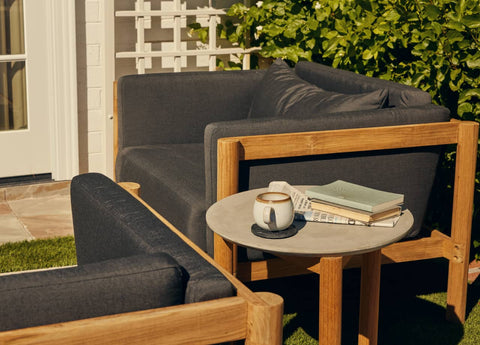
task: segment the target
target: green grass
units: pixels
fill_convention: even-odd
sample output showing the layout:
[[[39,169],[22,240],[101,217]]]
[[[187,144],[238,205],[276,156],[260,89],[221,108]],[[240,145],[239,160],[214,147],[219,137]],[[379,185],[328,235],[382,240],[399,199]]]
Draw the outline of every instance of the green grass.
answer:
[[[76,265],[76,258],[75,245],[73,236],[67,236],[50,239],[26,241],[11,243],[7,243],[0,246],[0,273],[46,268],[72,265]]]
[[[432,260],[421,262],[382,266],[381,295],[379,325],[379,344],[396,345],[480,345],[480,279],[468,286],[467,320],[463,326],[445,321],[446,299],[446,282],[448,267],[446,260]],[[314,275],[268,280],[246,284],[254,291],[271,291],[284,297],[285,302],[284,325],[284,345],[303,345],[318,344],[318,277]],[[74,240],[72,236],[46,240],[40,240],[6,244],[0,246],[0,272],[7,272],[70,265],[76,264]],[[342,344],[357,344],[360,273],[358,268],[344,271],[343,285],[342,334]]]
[[[467,319],[463,326],[445,320],[446,302],[446,289],[448,265],[446,260],[430,260],[428,261],[382,266],[381,296],[379,322],[379,344],[396,345],[480,345],[480,279],[468,286]],[[270,291],[283,296],[285,301],[284,330],[284,345],[309,345],[318,344],[318,276],[312,275],[271,280],[267,282],[256,282],[247,284],[253,291]],[[342,338],[342,344],[357,344],[360,279],[359,269],[344,270],[343,279]]]

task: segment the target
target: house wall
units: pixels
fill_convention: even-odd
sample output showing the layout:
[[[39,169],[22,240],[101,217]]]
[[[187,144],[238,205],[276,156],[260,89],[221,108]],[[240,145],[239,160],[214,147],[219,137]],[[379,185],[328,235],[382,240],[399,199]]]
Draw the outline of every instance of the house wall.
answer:
[[[76,0],[77,58],[79,152],[79,173],[92,172],[100,172],[113,178],[113,81],[124,75],[137,73],[135,59],[115,59],[115,52],[134,51],[137,35],[134,18],[115,17],[115,11],[135,9],[135,0]],[[152,50],[172,50],[173,31],[169,26],[169,19],[153,17],[151,29],[145,31],[146,41],[152,42]],[[182,63],[182,71],[197,70],[208,70],[208,57],[187,57]],[[173,71],[173,58],[153,58],[151,69],[146,70],[146,73]],[[187,23],[194,21],[202,22],[202,18],[188,18],[182,24],[182,40],[188,49],[202,46],[195,38],[189,37]],[[182,4],[186,9],[208,7],[209,0],[184,0]],[[151,8],[155,10],[165,9],[173,4],[173,0],[151,0]],[[238,0],[213,0],[213,7],[226,8]]]
[[[91,172],[99,172],[113,177],[113,163],[112,104],[113,100],[112,91],[114,61],[113,54],[113,43],[109,43],[113,38],[113,0],[76,0],[77,30],[77,61],[78,103],[79,119],[78,123],[79,133],[79,163],[80,173]]]

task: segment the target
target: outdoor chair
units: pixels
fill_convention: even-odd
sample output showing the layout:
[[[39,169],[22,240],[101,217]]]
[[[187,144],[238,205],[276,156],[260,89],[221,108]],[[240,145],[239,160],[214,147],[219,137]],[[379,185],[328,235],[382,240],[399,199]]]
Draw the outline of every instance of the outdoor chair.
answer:
[[[282,344],[283,299],[273,293],[254,293],[216,263],[181,233],[143,202],[138,196],[131,194],[103,175],[92,173],[74,177],[71,187],[72,210],[78,266],[72,267],[0,275],[0,343],[45,344],[212,344],[245,339],[245,344]]]
[[[220,200],[239,191],[239,172],[244,161],[269,160],[280,158],[331,155],[358,152],[377,152],[381,150],[394,150],[452,144],[456,146],[456,159],[451,227],[449,235],[433,230],[430,236],[398,242],[382,249],[382,263],[397,263],[438,258],[446,258],[449,262],[447,301],[447,318],[461,323],[465,322],[468,268],[470,256],[471,233],[478,136],[478,123],[474,122],[453,120],[449,122],[339,130],[221,138],[218,142],[218,172],[217,199]],[[265,279],[318,271],[319,258],[306,258],[296,259],[294,263],[278,258],[272,258],[260,261],[237,262],[237,246],[215,234],[215,245],[223,253],[228,253],[229,259],[218,263],[244,281]],[[345,268],[362,266],[358,256],[353,256],[344,261]]]

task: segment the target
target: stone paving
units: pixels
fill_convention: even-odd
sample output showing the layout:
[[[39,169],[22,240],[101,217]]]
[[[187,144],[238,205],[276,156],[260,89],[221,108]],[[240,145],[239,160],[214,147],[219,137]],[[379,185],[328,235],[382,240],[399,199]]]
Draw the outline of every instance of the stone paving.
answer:
[[[0,188],[0,244],[8,242],[12,242],[61,236],[72,235],[73,231],[70,203],[69,190],[70,181],[58,182],[17,186]]]

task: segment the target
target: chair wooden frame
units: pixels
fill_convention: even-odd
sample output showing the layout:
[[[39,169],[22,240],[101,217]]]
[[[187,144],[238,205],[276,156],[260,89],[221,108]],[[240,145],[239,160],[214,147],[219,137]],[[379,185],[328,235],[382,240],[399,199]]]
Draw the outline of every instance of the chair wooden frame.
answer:
[[[176,344],[181,345],[222,343],[245,339],[246,345],[282,345],[282,331],[283,299],[275,294],[264,292],[255,293],[250,290],[237,279],[227,272],[138,196],[134,189],[131,193],[174,232],[211,264],[218,268],[236,288],[238,296],[202,302],[87,319],[9,331],[0,332],[0,344],[46,344],[50,345],[77,344],[96,344],[100,345],[113,344]]]
[[[429,237],[392,244],[382,250],[382,263],[395,263],[444,257],[449,260],[447,303],[447,318],[461,323],[465,322],[467,285],[476,163],[478,140],[478,123],[474,122],[453,120],[449,122],[380,127],[266,135],[232,137],[219,139],[218,146],[217,201],[238,192],[239,176],[239,162],[246,160],[266,159],[352,152],[369,151],[453,144],[457,145],[451,232],[450,237],[434,229]],[[242,281],[251,281],[318,271],[318,259],[296,259],[294,263],[278,258],[256,262],[237,263],[237,246],[215,234],[215,261]],[[361,265],[360,257],[352,257],[343,267],[357,267]]]

